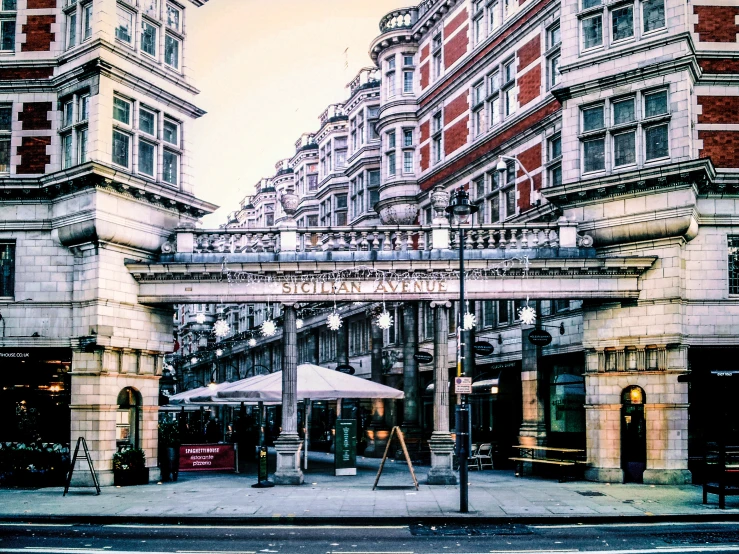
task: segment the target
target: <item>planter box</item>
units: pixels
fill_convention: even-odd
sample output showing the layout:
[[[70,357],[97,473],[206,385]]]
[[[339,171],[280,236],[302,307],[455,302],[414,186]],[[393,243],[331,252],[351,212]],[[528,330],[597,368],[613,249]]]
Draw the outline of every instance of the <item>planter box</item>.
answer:
[[[143,469],[135,470],[114,470],[114,486],[126,486],[143,485],[149,483],[149,471],[147,467]]]

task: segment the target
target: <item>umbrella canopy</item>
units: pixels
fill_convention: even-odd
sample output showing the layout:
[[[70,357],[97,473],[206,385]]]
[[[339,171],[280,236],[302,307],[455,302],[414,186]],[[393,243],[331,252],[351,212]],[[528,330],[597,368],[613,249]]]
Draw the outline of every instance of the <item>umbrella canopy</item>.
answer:
[[[402,391],[361,378],[311,364],[302,364],[297,367],[297,399],[328,400],[343,398],[382,398],[401,399],[405,397]],[[213,394],[214,399],[275,401],[279,402],[282,398],[282,371],[266,375],[257,376],[230,384]]]
[[[197,388],[189,390],[173,395],[169,397],[169,405],[178,405],[185,404],[189,403],[192,398],[199,395],[206,394],[210,389],[206,386],[202,386]]]

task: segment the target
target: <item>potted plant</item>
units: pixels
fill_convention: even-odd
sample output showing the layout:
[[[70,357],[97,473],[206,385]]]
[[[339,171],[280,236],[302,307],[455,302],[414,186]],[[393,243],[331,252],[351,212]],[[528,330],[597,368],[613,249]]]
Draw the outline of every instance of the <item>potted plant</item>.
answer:
[[[181,442],[178,423],[173,421],[164,421],[159,424],[158,434],[159,440],[159,449],[160,467],[163,481],[176,481],[178,476],[179,464],[179,447]]]
[[[148,484],[149,478],[149,473],[145,463],[145,454],[143,450],[136,448],[129,448],[113,454],[114,486],[126,486],[144,484]]]

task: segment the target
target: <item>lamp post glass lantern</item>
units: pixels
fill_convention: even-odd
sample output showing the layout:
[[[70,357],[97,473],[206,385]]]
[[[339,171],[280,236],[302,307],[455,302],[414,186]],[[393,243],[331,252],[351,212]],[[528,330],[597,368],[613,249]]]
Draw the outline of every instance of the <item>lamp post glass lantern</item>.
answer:
[[[465,227],[472,222],[472,215],[478,211],[478,207],[470,203],[467,191],[460,187],[454,194],[449,205],[446,209],[452,231],[456,228],[458,236],[459,252],[459,274],[460,292],[457,322],[457,338],[458,342],[457,355],[457,376],[465,375],[465,345],[469,343],[469,331],[465,331],[464,318],[465,296],[465,269],[464,265]],[[468,513],[468,467],[467,463],[469,452],[469,408],[466,395],[461,395],[456,407],[455,428],[457,436],[457,456],[459,461],[460,475],[460,513]]]

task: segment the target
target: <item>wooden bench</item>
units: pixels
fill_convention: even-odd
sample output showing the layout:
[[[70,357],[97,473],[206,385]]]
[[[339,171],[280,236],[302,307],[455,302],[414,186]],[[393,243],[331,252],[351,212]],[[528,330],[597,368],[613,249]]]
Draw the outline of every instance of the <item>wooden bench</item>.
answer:
[[[575,459],[584,455],[585,451],[580,449],[560,448],[537,446],[516,445],[512,448],[518,449],[521,455],[517,457],[510,457],[509,460],[517,462],[518,466],[516,472],[516,476],[523,476],[523,463],[541,464],[558,467],[560,470],[560,475],[559,482],[564,482],[568,474],[568,469],[571,476],[575,473],[571,470],[578,466],[586,465],[587,461],[580,459]],[[547,457],[536,457],[535,453],[542,453]]]

